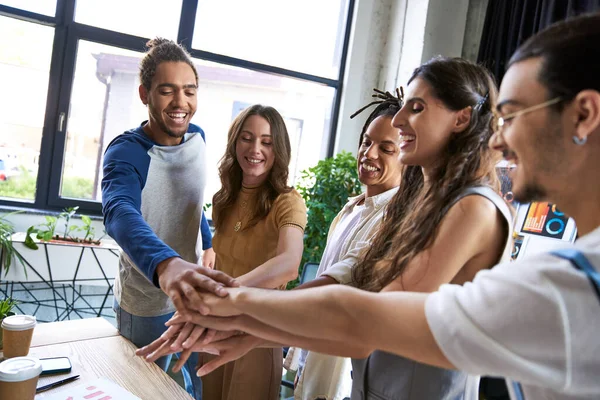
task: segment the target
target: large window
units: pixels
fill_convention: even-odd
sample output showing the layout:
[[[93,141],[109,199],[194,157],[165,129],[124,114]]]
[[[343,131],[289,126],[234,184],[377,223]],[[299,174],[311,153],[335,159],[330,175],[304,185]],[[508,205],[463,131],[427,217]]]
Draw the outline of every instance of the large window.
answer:
[[[231,56],[335,79],[339,74],[341,45],[343,38],[343,30],[346,24],[346,0],[218,0],[199,0],[194,31],[193,47]],[[221,14],[226,18],[213,18]]]
[[[274,106],[284,117],[293,147],[290,169],[290,184],[294,183],[299,171],[331,154],[335,131],[352,0],[255,0],[250,2],[246,0],[131,0],[52,0],[29,2],[0,0],[0,78],[4,93],[0,100],[0,204],[55,209],[77,205],[88,213],[100,213],[102,165],[104,151],[113,138],[147,119],[147,111],[139,99],[139,63],[148,39],[159,36],[173,39],[183,44],[193,56],[199,75],[198,110],[193,121],[206,131],[208,178],[205,194],[207,203],[220,186],[217,173],[218,162],[224,152],[228,127],[234,117],[247,106],[258,103]]]
[[[0,97],[0,157],[0,197],[31,202],[35,200],[40,151],[46,104],[54,28],[0,16],[0,74],[2,93]]]

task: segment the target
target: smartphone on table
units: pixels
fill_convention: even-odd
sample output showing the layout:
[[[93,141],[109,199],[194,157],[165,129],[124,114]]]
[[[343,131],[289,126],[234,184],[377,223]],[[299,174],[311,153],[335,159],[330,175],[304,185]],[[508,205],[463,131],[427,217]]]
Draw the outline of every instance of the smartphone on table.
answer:
[[[63,373],[67,373],[71,372],[72,367],[70,361],[68,357],[56,357],[54,358],[44,358],[40,359],[42,366],[42,371],[41,375],[50,375]]]

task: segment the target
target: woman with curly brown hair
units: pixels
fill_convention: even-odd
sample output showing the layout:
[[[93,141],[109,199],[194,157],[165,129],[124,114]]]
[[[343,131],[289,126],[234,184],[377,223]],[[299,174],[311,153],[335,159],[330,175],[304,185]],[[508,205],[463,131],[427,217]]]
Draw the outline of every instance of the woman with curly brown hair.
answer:
[[[213,219],[215,226],[213,245],[216,255],[215,268],[235,278],[240,285],[273,289],[283,287],[296,277],[303,250],[303,233],[306,222],[306,208],[300,195],[288,185],[288,167],[291,156],[291,148],[288,134],[283,118],[273,107],[254,105],[243,111],[233,122],[229,130],[226,151],[220,162],[219,171],[222,187],[213,197]],[[281,348],[254,349],[243,357],[216,370],[203,378],[203,398],[218,400],[253,399],[262,400],[277,399],[283,359]],[[200,366],[212,356],[200,354]]]

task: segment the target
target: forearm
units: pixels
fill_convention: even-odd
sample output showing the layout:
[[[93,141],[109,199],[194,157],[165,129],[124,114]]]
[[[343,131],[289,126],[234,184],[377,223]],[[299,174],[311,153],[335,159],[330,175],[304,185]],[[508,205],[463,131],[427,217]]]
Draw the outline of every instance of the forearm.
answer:
[[[180,257],[177,253],[158,238],[139,213],[131,206],[124,204],[112,208],[110,213],[107,213],[105,217],[105,224],[107,232],[114,239],[133,262],[138,269],[142,273],[151,281],[156,283],[154,280],[155,273],[158,265],[174,257]]]
[[[324,339],[308,338],[273,327],[246,315],[237,318],[236,324],[236,328],[254,336],[254,347],[271,347],[294,346],[303,348],[321,353],[349,357],[364,358],[372,351],[364,345],[356,345],[334,340]]]
[[[304,343],[288,343],[311,349],[311,341],[315,339],[327,340],[333,343],[340,343],[368,354],[371,350],[380,349],[430,364],[445,367],[451,367],[434,340],[425,318],[424,305],[427,294],[404,293],[374,294],[339,285],[287,292],[271,292],[245,288],[233,296],[234,305],[239,310],[266,324],[288,333],[309,339]],[[272,340],[281,340],[281,337],[267,337]]]
[[[249,272],[235,279],[243,286],[272,289],[280,287],[297,277],[297,266],[299,261],[293,256],[287,253],[283,253],[271,259]]]

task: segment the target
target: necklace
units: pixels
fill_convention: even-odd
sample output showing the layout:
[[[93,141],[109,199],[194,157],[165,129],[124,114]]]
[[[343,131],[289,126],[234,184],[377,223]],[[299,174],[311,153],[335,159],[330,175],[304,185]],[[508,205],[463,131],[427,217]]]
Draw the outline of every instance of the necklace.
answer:
[[[247,214],[246,210],[248,205],[247,199],[243,199],[245,200],[242,200],[239,207],[238,208],[238,214],[237,212],[238,220],[234,227],[234,231],[237,232],[241,229],[242,225],[242,217],[246,215]],[[243,209],[244,213],[241,217],[240,215],[240,211]]]
[[[254,208],[252,200],[256,194],[256,190],[258,190],[258,187],[247,187],[242,184],[242,187],[240,193],[240,200],[237,211],[237,221],[234,226],[234,231],[239,232],[242,228],[242,224],[248,222],[247,216]]]

